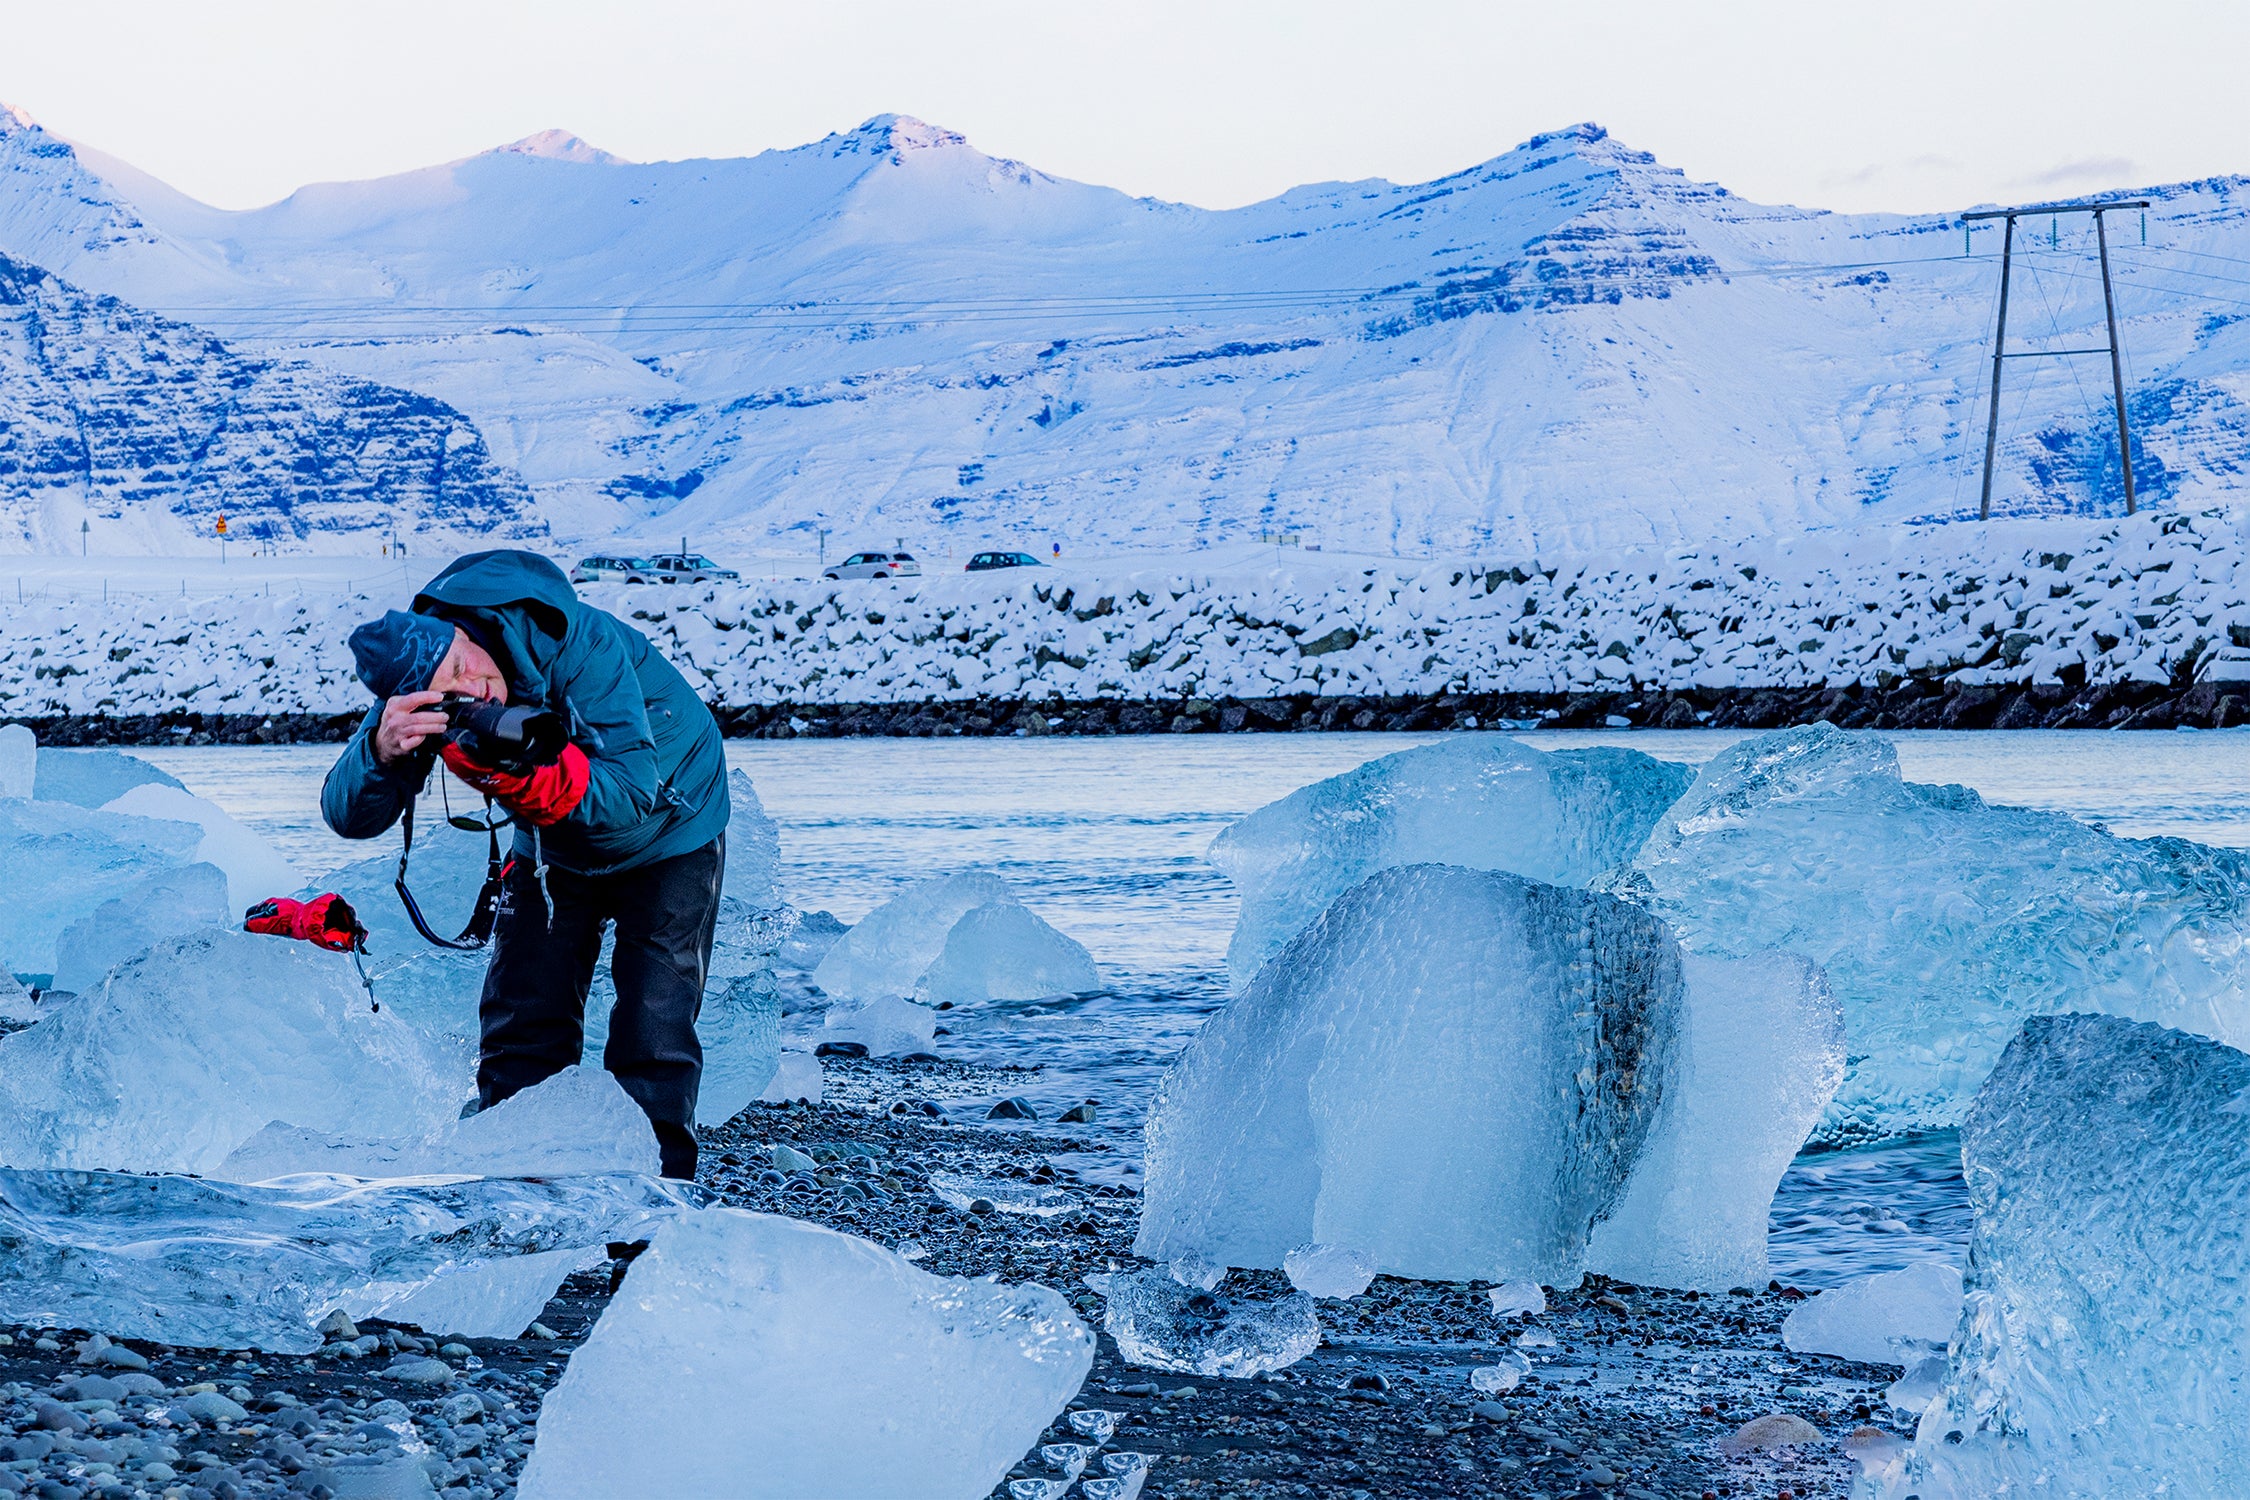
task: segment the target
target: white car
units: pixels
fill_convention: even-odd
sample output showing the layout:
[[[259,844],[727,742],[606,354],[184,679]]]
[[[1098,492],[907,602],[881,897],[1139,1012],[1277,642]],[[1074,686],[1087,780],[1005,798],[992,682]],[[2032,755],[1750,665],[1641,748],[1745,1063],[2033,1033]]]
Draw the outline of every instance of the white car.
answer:
[[[645,584],[653,580],[653,568],[647,559],[627,556],[603,555],[580,559],[569,575],[572,584],[605,583]]]
[[[646,561],[654,582],[697,584],[708,582],[739,582],[740,576],[737,571],[724,568],[701,554],[676,553],[657,555]]]
[[[918,562],[910,553],[869,551],[852,554],[841,563],[825,570],[823,578],[834,581],[918,576],[922,573]]]

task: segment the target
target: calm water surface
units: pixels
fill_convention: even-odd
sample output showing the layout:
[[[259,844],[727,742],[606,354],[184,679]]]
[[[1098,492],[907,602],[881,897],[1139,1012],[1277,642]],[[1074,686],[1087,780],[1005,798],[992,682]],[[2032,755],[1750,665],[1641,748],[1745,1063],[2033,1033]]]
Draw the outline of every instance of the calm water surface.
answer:
[[[909,882],[976,863],[999,869],[1042,916],[1089,947],[1113,988],[1081,1001],[1000,1008],[946,1041],[955,1056],[1046,1065],[1032,1098],[1048,1108],[1094,1096],[1127,1151],[1161,1068],[1226,995],[1223,955],[1236,913],[1232,889],[1200,856],[1225,824],[1303,785],[1435,736],[1288,734],[1077,739],[883,739],[728,743],[728,761],[749,773],[781,830],[784,890],[794,904],[854,921]],[[2250,734],[2034,732],[1909,733],[1893,736],[1908,779],[1967,784],[1990,800],[2071,813],[2128,836],[2172,835],[2250,848]],[[1771,1246],[1777,1276],[1821,1286],[1930,1255],[1958,1258],[1968,1225],[1956,1146],[1948,1135],[1800,1159],[1776,1197]],[[310,878],[370,851],[325,831],[316,798],[334,747],[210,747],[140,752],[274,841]],[[1543,732],[1520,737],[1541,748],[1615,743],[1698,765],[1743,736],[1723,731]]]

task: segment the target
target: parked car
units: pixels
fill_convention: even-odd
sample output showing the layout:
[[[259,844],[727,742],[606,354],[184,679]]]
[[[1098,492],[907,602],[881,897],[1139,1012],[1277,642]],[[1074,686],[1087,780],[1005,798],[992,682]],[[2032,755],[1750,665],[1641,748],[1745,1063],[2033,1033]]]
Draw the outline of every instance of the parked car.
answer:
[[[683,553],[658,555],[648,560],[654,581],[691,584],[715,581],[739,582],[740,576],[737,571],[724,568],[701,554]]]
[[[989,551],[975,554],[966,565],[965,571],[981,571],[1010,568],[1043,566],[1040,560],[1028,553],[1009,551]]]
[[[572,584],[603,583],[645,584],[653,580],[653,569],[649,560],[630,556],[605,555],[582,558],[569,574]]]
[[[919,576],[922,571],[918,562],[910,553],[869,551],[853,553],[841,563],[825,570],[823,577],[829,580],[871,579],[885,579],[896,577]]]

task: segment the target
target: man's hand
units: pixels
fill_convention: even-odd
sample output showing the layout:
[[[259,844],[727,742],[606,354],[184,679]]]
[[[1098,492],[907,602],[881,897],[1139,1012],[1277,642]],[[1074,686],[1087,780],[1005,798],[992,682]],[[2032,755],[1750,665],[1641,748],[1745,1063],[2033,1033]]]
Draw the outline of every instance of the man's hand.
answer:
[[[415,752],[426,740],[443,734],[448,724],[446,715],[433,707],[443,699],[444,693],[432,690],[390,697],[385,703],[374,735],[373,746],[377,762],[387,765]]]

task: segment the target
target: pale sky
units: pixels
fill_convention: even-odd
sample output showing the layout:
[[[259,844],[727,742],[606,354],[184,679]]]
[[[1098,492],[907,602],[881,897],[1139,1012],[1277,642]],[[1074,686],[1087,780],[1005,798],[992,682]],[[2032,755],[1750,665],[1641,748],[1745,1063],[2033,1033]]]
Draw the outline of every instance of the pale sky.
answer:
[[[1067,177],[1206,206],[1237,206],[1305,182],[1370,177],[1419,182],[1498,155],[1531,135],[1588,118],[1667,163],[1756,200],[1835,208],[1931,211],[2250,171],[2250,4],[2243,0],[2047,0],[2034,4],[1947,0],[1760,0],[1523,5],[1462,0],[1150,0],[1118,5],[1071,0],[636,0],[368,0],[0,0],[0,95],[58,133],[110,152],[206,201],[234,208],[268,202],[307,182],[374,176],[456,158],[554,126],[634,160],[741,155],[804,143],[890,110],[958,129],[980,148]]]

